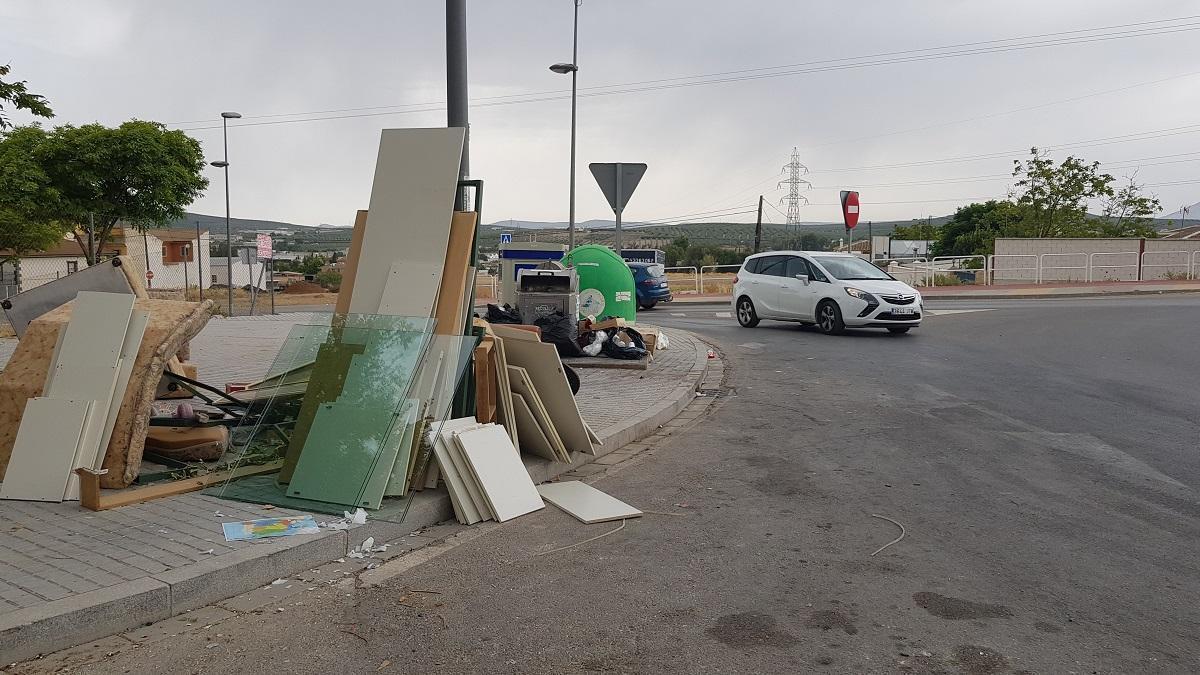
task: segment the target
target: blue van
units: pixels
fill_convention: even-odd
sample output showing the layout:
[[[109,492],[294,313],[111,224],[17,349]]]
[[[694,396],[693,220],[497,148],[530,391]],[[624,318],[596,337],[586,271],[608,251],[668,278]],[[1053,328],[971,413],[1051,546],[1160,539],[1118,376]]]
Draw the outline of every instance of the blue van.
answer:
[[[647,310],[654,308],[659,302],[670,302],[672,297],[663,264],[640,262],[629,262],[628,265],[634,276],[637,304],[640,309]]]

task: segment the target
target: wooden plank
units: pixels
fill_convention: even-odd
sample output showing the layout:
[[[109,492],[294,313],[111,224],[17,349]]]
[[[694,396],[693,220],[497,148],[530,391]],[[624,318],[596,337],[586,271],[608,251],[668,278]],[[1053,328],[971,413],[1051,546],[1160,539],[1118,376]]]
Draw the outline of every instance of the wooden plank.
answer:
[[[39,397],[27,401],[4,481],[0,486],[0,499],[10,499],[55,502],[62,502],[79,443],[93,402],[89,400],[75,400]]]
[[[282,460],[265,464],[241,466],[231,470],[211,473],[161,484],[149,485],[144,487],[102,492],[99,487],[100,476],[104,474],[105,470],[98,471],[84,467],[77,468],[75,472],[80,477],[81,487],[81,505],[89,510],[98,511],[105,510],[199,490],[232,479],[277,471],[282,465]]]
[[[357,210],[353,225],[351,242],[347,255],[345,265],[342,272],[342,280],[335,305],[335,313],[342,314],[349,312],[351,298],[353,293],[355,278],[358,267],[368,213],[368,210]]]
[[[497,383],[494,377],[495,350],[493,338],[485,336],[474,350],[473,366],[475,379],[476,407],[475,418],[482,423],[490,423],[496,421],[497,403]]]
[[[506,356],[509,364],[524,368],[543,403],[566,448],[571,451],[594,454],[594,448],[577,406],[555,346],[548,343],[521,341],[511,341],[505,346]]]
[[[545,505],[510,439],[500,426],[492,425],[461,432],[454,436],[454,440],[466,459],[473,474],[479,483],[497,521],[503,522],[540,509]]]
[[[477,214],[473,212],[455,212],[451,221],[449,235],[443,257],[444,262],[434,314],[436,321],[434,333],[444,335],[462,335],[464,317],[462,313],[463,297],[467,292],[468,271],[476,225]]]
[[[584,523],[593,524],[642,516],[641,511],[589,485],[579,481],[564,481],[538,485],[537,490],[541,497]]]
[[[529,326],[506,324],[490,324],[492,331],[499,337],[506,339],[535,342],[540,342],[540,328],[536,326]]]
[[[394,297],[390,314],[410,316],[430,316],[429,310],[419,311],[420,307],[432,307],[440,281],[441,263],[446,251],[455,198],[465,131],[461,128],[435,128],[431,129],[386,129],[382,131],[371,196],[349,309],[350,313],[379,314],[388,277],[394,262],[407,264],[438,260],[438,272],[432,279],[418,275],[398,287],[405,295]]]

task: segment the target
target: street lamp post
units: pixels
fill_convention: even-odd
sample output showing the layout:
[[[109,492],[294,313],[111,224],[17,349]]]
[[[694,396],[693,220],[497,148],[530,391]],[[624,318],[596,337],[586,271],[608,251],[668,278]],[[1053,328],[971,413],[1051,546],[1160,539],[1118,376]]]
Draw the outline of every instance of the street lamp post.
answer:
[[[226,226],[227,262],[227,281],[228,315],[232,317],[234,315],[233,306],[232,259],[231,253],[232,249],[230,215],[229,181],[228,169],[229,165],[228,156],[227,125],[228,120],[241,118],[242,114],[235,112],[221,112],[222,120],[224,159],[211,162],[212,166],[220,168],[224,171],[225,185],[226,216],[225,221]]]
[[[571,73],[572,81],[571,111],[570,170],[570,184],[569,191],[570,197],[568,238],[569,248],[573,249],[575,245],[575,203],[576,139],[577,85],[578,59],[578,10],[583,0],[573,0],[574,8],[573,51],[572,63],[557,63],[550,66],[550,70],[559,74]]]

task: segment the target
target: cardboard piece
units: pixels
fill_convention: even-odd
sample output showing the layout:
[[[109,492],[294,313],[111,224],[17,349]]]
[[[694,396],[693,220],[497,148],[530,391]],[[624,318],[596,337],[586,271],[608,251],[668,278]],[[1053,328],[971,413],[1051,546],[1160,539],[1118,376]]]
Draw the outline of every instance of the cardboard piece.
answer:
[[[513,393],[518,394],[523,398],[535,421],[561,461],[570,462],[570,455],[547,412],[541,398],[531,382],[527,373],[523,368],[509,366],[510,381]]]
[[[473,356],[475,383],[476,405],[475,418],[482,423],[490,423],[496,421],[497,405],[497,382],[494,374],[496,360],[495,341],[493,337],[485,336],[475,348]]]

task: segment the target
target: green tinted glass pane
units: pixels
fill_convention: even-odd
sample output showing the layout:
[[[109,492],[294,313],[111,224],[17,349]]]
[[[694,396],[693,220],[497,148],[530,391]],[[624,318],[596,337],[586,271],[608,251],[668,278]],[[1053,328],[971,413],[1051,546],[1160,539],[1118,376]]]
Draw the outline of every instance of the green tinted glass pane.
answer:
[[[391,428],[397,416],[395,411],[335,403],[322,404],[318,409],[304,448],[287,491],[288,496],[346,505],[358,505],[359,496],[382,454]]]

